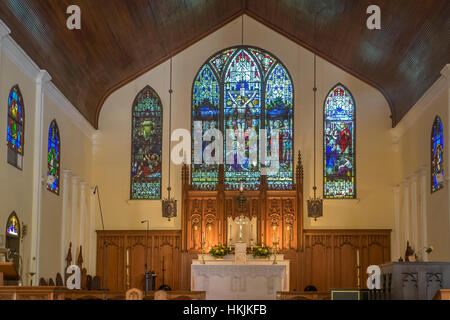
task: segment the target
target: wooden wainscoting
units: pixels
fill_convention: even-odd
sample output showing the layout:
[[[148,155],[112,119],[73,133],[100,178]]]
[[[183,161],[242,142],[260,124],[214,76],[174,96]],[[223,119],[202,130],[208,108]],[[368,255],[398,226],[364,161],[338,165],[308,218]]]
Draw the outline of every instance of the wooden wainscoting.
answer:
[[[97,231],[97,274],[103,280],[103,262],[104,256],[103,243],[106,239],[107,249],[107,289],[114,291],[126,291],[126,269],[127,249],[129,250],[130,270],[130,288],[138,288],[143,289],[144,285],[144,274],[146,235],[146,231],[136,230],[122,230],[118,231]],[[148,236],[148,264],[149,270],[153,270],[157,273],[156,284],[157,289],[162,283],[162,262],[164,257],[165,271],[165,284],[169,285],[173,290],[180,290],[180,271],[181,261],[180,257],[181,241],[181,230],[175,230],[164,231],[156,230],[150,230]]]
[[[321,292],[328,292],[332,288],[357,288],[356,251],[360,251],[361,272],[360,277],[361,288],[366,288],[367,275],[366,270],[369,265],[379,265],[390,261],[390,230],[371,229],[367,230],[325,230],[304,230],[303,237],[303,247],[297,250],[289,249],[282,250],[286,259],[290,259],[290,291],[302,292],[307,285],[314,285]],[[126,250],[129,249],[130,261],[130,288],[143,288],[144,263],[145,251],[145,231],[98,231],[97,244],[97,274],[103,279],[103,238],[107,243],[108,252],[107,275],[107,286],[109,290],[115,291],[126,290]],[[165,261],[165,282],[174,290],[190,290],[190,274],[192,259],[197,259],[197,252],[189,251],[181,252],[181,229],[171,231],[149,231],[149,249],[148,262],[150,269],[157,272],[156,289],[162,284],[162,256]]]

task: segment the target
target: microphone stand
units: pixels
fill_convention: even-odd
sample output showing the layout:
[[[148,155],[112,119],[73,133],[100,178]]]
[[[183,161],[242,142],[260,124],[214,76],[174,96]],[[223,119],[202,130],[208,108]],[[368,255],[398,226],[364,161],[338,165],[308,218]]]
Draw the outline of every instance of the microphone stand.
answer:
[[[164,257],[163,255],[162,260],[162,284],[159,288],[158,290],[162,290],[169,291],[172,289],[167,285],[165,283],[164,279],[164,275],[166,268],[165,270]]]
[[[104,257],[103,262],[104,260],[103,267],[103,289],[107,291],[107,280],[106,282],[107,276],[107,244],[105,234],[103,236],[103,249]],[[101,204],[100,199],[100,194],[98,186],[96,186],[94,190],[94,195],[97,194],[98,202],[100,211],[102,226],[103,231],[105,231],[103,217]]]

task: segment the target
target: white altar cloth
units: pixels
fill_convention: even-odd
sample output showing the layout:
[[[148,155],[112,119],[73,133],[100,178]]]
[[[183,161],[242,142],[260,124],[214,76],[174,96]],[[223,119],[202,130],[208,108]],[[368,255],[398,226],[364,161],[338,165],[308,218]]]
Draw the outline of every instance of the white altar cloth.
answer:
[[[191,264],[191,291],[206,291],[206,300],[276,300],[276,291],[288,291],[287,286],[287,274],[285,265],[258,265],[212,264]]]

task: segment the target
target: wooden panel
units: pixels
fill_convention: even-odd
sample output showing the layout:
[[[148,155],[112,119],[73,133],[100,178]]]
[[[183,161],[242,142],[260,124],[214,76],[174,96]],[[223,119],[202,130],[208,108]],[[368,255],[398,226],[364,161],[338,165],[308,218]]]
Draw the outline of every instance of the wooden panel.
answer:
[[[103,280],[103,239],[107,240],[108,247],[107,288],[113,291],[126,291],[126,255],[127,249],[129,250],[130,264],[130,287],[144,288],[145,253],[146,231],[132,231],[122,230],[120,231],[97,231],[97,273]],[[148,269],[156,272],[157,275],[156,284],[157,289],[162,283],[162,263],[164,258],[165,270],[165,284],[169,285],[174,291],[180,289],[180,268],[181,264],[180,247],[180,242],[181,231],[149,231],[148,242]]]
[[[419,1],[399,0],[348,0],[320,2],[315,0],[294,1],[252,0],[203,0],[195,1],[173,0],[158,1],[138,0],[129,1],[117,0],[23,0],[19,1],[0,1],[0,18],[11,28],[13,37],[41,69],[47,69],[52,76],[54,83],[82,114],[97,128],[99,112],[105,100],[111,93],[244,13],[257,20],[377,88],[384,94],[391,108],[394,126],[399,121],[439,76],[441,68],[449,61],[448,30],[447,20],[450,15],[450,2],[446,0],[423,0]],[[79,5],[82,13],[82,30],[71,31],[66,28],[66,10],[69,5]],[[378,5],[381,9],[381,30],[367,30],[366,25],[366,10],[369,5]],[[313,33],[314,13],[324,7],[317,20],[317,35]]]

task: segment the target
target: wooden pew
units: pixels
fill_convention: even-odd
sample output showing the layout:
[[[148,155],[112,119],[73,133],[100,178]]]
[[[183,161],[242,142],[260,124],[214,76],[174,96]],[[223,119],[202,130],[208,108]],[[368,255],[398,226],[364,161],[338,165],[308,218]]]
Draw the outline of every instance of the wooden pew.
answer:
[[[329,292],[314,292],[310,291],[306,292],[286,292],[279,291],[277,294],[276,299],[279,300],[330,300],[331,296]]]

